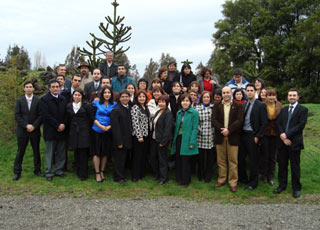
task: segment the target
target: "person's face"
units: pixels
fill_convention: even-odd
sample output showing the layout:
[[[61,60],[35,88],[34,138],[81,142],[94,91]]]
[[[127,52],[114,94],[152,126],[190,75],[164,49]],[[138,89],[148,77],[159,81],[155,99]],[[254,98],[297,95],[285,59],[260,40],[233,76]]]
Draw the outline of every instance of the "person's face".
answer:
[[[191,102],[187,96],[186,98],[185,98],[181,101],[181,105],[183,109],[188,109],[190,107],[191,103]]]
[[[195,91],[198,92],[199,92],[199,87],[197,85],[193,84],[194,85],[191,85],[190,89]]]
[[[276,101],[276,95],[270,95],[269,93],[269,96],[268,94],[266,98],[269,103],[275,103]]]
[[[206,105],[210,104],[210,99],[211,101],[210,94],[209,93],[205,93],[204,95],[203,93],[202,102]]]
[[[183,71],[185,75],[189,75],[191,71],[191,69],[187,67],[186,68],[185,67]]]
[[[130,99],[130,96],[127,94],[125,93],[121,95],[119,101],[120,99],[121,104],[127,105]]]
[[[243,96],[241,92],[236,92],[235,97],[237,100],[241,101],[243,98]]]
[[[240,83],[242,79],[242,76],[240,75],[234,75],[234,79],[236,83]]]
[[[262,85],[260,81],[256,80],[255,82],[255,86],[257,90],[260,90],[262,86]]]
[[[153,96],[155,100],[159,100],[157,99],[163,94],[159,91],[155,91],[154,93],[153,91]]]
[[[293,105],[294,104],[299,100],[299,96],[297,92],[295,91],[292,91],[288,92],[288,99],[289,103]]]
[[[250,86],[246,88],[246,94],[249,100],[251,100],[255,98],[255,92],[256,92],[253,87]]]
[[[124,66],[119,66],[118,69],[118,73],[121,77],[122,76],[126,74],[126,70]]]
[[[100,80],[101,76],[100,70],[99,69],[95,69],[93,72],[93,79],[96,83],[97,82]]]
[[[65,66],[61,66],[57,68],[57,74],[60,75],[60,74],[65,76],[66,74],[66,67]]]
[[[82,97],[81,93],[77,92],[76,91],[73,95],[73,100],[75,103],[79,103],[82,99]]]
[[[175,65],[174,64],[170,64],[168,67],[168,70],[171,71],[175,71],[176,69]]]
[[[160,100],[158,101],[158,105],[160,109],[161,110],[165,110],[166,108],[166,102],[164,100]]]
[[[130,94],[131,97],[134,93],[135,91],[135,89],[133,85],[129,85],[125,88],[128,90]]]
[[[161,83],[159,82],[153,82],[152,84],[152,88],[157,87],[155,86],[161,87]]]
[[[222,96],[217,94],[215,94],[214,97],[214,101],[218,103],[221,102],[222,98]]]
[[[50,93],[54,95],[58,95],[58,94],[60,90],[60,85],[56,82],[55,82],[51,84],[49,88]]]
[[[87,75],[89,71],[89,68],[86,66],[81,66],[80,71],[82,75]]]
[[[65,79],[61,76],[57,77],[56,79],[59,83],[60,87],[63,87],[65,82]]]
[[[105,89],[103,95],[103,96],[105,100],[105,101],[109,101],[111,97],[111,93],[109,89]]]
[[[206,71],[205,74],[205,78],[209,78],[211,75],[209,71]]]
[[[146,96],[142,93],[140,93],[137,99],[139,104],[144,105],[146,101]]]
[[[192,92],[189,94],[193,103],[194,102],[197,100],[197,94],[193,92]]]
[[[262,91],[261,89],[260,98],[262,99],[266,99],[266,91],[264,88]]]
[[[106,78],[104,78],[103,80],[102,78],[101,84],[101,88],[102,88],[106,86],[107,86],[111,87],[110,79]]]
[[[161,79],[163,80],[167,80],[166,79],[168,75],[168,71],[164,71],[161,75]]]
[[[108,52],[107,54],[106,52],[106,59],[109,63],[113,61],[113,54]]]
[[[223,88],[222,91],[222,96],[223,100],[227,102],[231,101],[232,93],[232,92],[230,88]]]
[[[82,81],[81,77],[75,76],[74,76],[72,80],[72,87],[73,89],[77,89],[80,85],[81,83],[81,79]]]
[[[173,93],[180,93],[181,92],[181,88],[179,84],[175,84],[172,88]]]
[[[142,81],[138,84],[140,85],[137,87],[141,90],[146,90],[147,86],[146,82]]]
[[[32,95],[34,91],[34,88],[32,84],[30,82],[28,85],[27,83],[24,87],[24,90],[25,94],[30,95]]]

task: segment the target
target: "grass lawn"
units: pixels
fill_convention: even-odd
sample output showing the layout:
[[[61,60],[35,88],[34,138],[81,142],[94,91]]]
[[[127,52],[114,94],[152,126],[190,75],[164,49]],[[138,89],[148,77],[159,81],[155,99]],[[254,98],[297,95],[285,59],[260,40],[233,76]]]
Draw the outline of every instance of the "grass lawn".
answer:
[[[309,116],[307,125],[305,129],[304,136],[305,148],[302,152],[301,157],[301,172],[302,196],[298,199],[292,198],[291,181],[289,176],[289,182],[287,190],[279,195],[275,195],[271,192],[278,184],[276,178],[274,187],[264,184],[260,181],[257,189],[253,191],[245,191],[243,185],[239,185],[237,193],[231,193],[228,186],[224,186],[220,188],[215,188],[214,183],[217,178],[217,169],[215,165],[213,181],[210,183],[199,182],[196,177],[192,177],[192,182],[187,188],[177,185],[174,180],[174,172],[170,172],[170,181],[166,184],[161,186],[151,179],[150,175],[137,183],[133,183],[129,179],[127,185],[120,185],[112,181],[112,169],[108,168],[106,173],[107,179],[104,183],[96,183],[94,179],[94,173],[90,171],[89,179],[83,182],[78,179],[72,171],[67,171],[67,177],[63,178],[59,178],[55,177],[50,183],[44,178],[37,177],[33,175],[33,163],[31,146],[29,145],[24,159],[22,176],[19,181],[12,181],[13,173],[13,167],[17,146],[15,137],[10,138],[6,137],[0,137],[0,195],[51,195],[59,197],[83,197],[88,199],[105,198],[141,198],[172,197],[198,201],[212,201],[224,204],[230,203],[237,204],[276,203],[315,203],[320,204],[320,152],[319,148],[320,126],[320,105],[311,104],[307,104],[309,111]],[[42,171],[45,172],[44,143],[42,139],[41,144],[42,166]],[[88,168],[92,169],[92,163],[90,160]],[[73,159],[69,159],[69,170]],[[72,158],[72,153],[69,151],[69,158]],[[128,179],[131,174],[128,172]]]

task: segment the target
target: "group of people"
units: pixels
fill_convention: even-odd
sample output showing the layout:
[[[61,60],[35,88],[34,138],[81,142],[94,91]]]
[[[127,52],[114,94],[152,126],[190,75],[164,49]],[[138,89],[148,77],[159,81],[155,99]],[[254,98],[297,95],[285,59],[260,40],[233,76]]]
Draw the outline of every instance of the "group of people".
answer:
[[[50,182],[54,176],[64,177],[68,158],[68,148],[74,151],[73,165],[80,180],[86,180],[88,176],[88,158],[92,155],[95,174],[95,180],[100,183],[104,181],[107,161],[113,161],[113,180],[122,184],[126,183],[126,167],[130,168],[132,182],[145,178],[146,170],[150,170],[154,179],[161,185],[167,183],[169,168],[175,168],[177,183],[188,187],[194,172],[200,181],[211,182],[214,164],[218,165],[218,178],[214,187],[220,187],[228,183],[232,192],[236,192],[238,183],[246,184],[246,190],[254,190],[258,185],[260,173],[264,183],[274,185],[275,164],[277,159],[279,168],[278,173],[279,186],[273,191],[278,194],[287,188],[288,160],[290,160],[293,192],[293,197],[299,197],[301,189],[300,178],[300,153],[303,148],[303,139],[302,132],[307,121],[308,109],[298,103],[300,93],[295,89],[289,90],[288,95],[289,106],[283,107],[277,99],[277,94],[274,89],[266,88],[262,79],[257,79],[253,85],[244,78],[241,69],[234,69],[232,79],[222,88],[217,79],[208,68],[204,68],[199,79],[192,73],[190,65],[184,64],[178,73],[175,62],[170,62],[167,67],[160,67],[157,78],[153,79],[149,88],[147,79],[140,79],[136,85],[133,79],[127,76],[125,66],[113,64],[113,54],[107,51],[106,60],[89,74],[89,66],[86,62],[79,64],[81,75],[73,75],[69,84],[66,75],[65,65],[58,66],[56,78],[49,81],[49,91],[41,99],[33,95],[34,87],[33,82],[25,82],[24,87],[25,95],[16,101],[15,116],[17,127],[18,150],[14,164],[14,181],[21,177],[23,156],[29,139],[33,148],[34,160],[34,175],[42,176],[39,146],[40,140],[40,127],[43,122],[43,136],[46,146],[45,154],[46,164],[45,178]],[[247,155],[249,159],[249,167],[245,166]]]

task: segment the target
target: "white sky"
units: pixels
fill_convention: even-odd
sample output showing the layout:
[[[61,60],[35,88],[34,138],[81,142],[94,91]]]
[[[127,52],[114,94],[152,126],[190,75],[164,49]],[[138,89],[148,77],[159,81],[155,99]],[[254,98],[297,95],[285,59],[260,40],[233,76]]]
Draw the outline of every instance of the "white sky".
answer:
[[[123,47],[131,46],[127,54],[131,64],[137,65],[141,77],[151,57],[158,62],[162,53],[168,53],[176,58],[178,62],[178,70],[182,66],[181,61],[188,59],[194,62],[191,68],[195,69],[200,62],[207,63],[214,48],[212,42],[212,35],[215,31],[214,23],[222,18],[221,10],[224,0],[148,0],[119,0],[118,15],[125,16],[124,25],[132,27],[132,38]],[[32,63],[35,51],[40,51],[46,58],[48,65],[64,63],[66,57],[74,44],[82,47],[87,47],[85,42],[92,39],[88,32],[92,32],[102,37],[101,33],[98,28],[100,22],[106,22],[104,16],[113,15],[112,0],[92,0],[88,1],[80,0],[30,0],[26,1],[12,0],[0,0],[0,7],[1,11],[0,20],[1,35],[0,40],[0,59],[4,59],[9,45],[17,44],[22,45],[28,50]]]

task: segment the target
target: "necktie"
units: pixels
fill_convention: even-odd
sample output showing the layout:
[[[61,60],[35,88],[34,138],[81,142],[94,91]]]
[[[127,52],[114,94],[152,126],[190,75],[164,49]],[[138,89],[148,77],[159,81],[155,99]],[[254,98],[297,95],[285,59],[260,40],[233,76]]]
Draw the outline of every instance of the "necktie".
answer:
[[[286,133],[288,131],[289,125],[291,119],[293,107],[292,105],[288,108],[290,108],[288,114],[288,118],[285,131]]]
[[[30,111],[32,100],[30,99],[28,99],[28,107],[29,111]]]
[[[248,103],[245,109],[244,116],[245,118],[246,116],[246,115],[251,105],[251,103],[250,102],[246,102]]]

